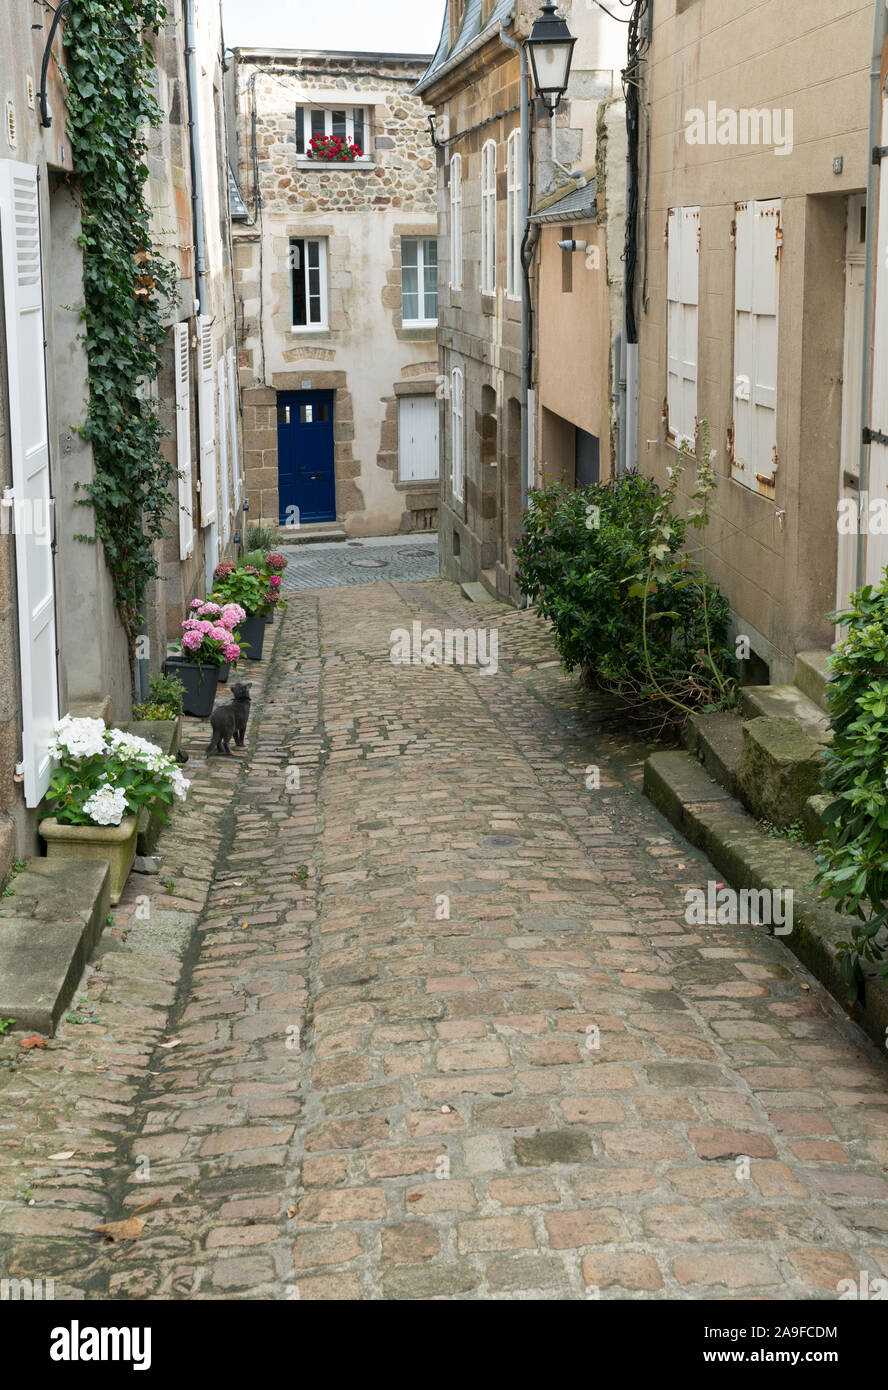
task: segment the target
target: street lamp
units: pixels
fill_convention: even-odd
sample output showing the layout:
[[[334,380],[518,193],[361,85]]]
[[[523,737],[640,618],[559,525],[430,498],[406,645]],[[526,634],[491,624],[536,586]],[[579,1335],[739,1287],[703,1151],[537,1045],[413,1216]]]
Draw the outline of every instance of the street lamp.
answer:
[[[554,2],[547,0],[535,22],[530,35],[526,42],[529,49],[535,84],[538,93],[553,115],[568,86],[574,46],[577,40],[571,34],[565,21],[557,15]]]

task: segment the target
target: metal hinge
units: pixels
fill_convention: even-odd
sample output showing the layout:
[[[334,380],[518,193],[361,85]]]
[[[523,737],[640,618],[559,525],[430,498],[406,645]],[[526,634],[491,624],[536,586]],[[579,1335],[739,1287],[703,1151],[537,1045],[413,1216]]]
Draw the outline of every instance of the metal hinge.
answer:
[[[872,151],[872,164],[880,164],[884,158],[888,158],[888,146],[883,146],[881,147],[874,147]]]
[[[867,445],[875,443],[884,446],[888,446],[888,435],[880,431],[874,430],[869,427],[864,427],[862,433],[863,444]]]

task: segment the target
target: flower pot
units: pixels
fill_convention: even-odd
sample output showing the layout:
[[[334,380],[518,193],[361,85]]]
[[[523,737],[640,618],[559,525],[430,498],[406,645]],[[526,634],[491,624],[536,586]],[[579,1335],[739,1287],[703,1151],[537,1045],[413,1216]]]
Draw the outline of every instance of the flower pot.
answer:
[[[132,814],[124,817],[119,826],[75,825],[62,824],[54,817],[43,819],[38,827],[47,847],[47,857],[83,860],[103,860],[110,865],[110,902],[115,906],[120,899],[136,854],[139,816]]]
[[[182,657],[175,656],[167,658],[163,665],[163,673],[177,676],[185,688],[184,701],[184,712],[198,718],[208,718],[212,712],[215,701],[219,672],[218,666],[193,664]]]
[[[274,610],[272,612],[265,615],[265,621],[266,625],[271,625],[274,621],[274,615],[275,617]]]
[[[230,669],[230,663],[225,663],[218,668],[218,682],[222,684],[227,684],[229,679]]]
[[[262,659],[266,625],[265,619],[262,614],[255,614],[250,616],[238,626],[244,655],[250,660],[256,661]]]

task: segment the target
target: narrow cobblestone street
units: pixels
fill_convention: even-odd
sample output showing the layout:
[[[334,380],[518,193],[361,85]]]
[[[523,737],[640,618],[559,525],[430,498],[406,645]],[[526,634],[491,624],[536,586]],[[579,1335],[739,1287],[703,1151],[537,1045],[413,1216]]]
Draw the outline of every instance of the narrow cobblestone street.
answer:
[[[0,1252],[10,1276],[55,1279],[55,1298],[341,1299],[834,1298],[839,1279],[888,1276],[888,1075],[885,1064],[783,944],[753,927],[687,927],[683,893],[718,876],[642,799],[637,756],[591,728],[583,694],[560,670],[546,631],[533,614],[466,604],[456,586],[433,580],[293,593],[270,661],[256,664],[247,754],[203,762],[206,727],[189,720],[191,794],[160,841],[166,862],[159,878],[133,876],[57,1038],[22,1057],[14,1039],[0,1040],[0,1058],[21,1058],[0,1073]],[[391,664],[390,633],[418,618],[437,628],[499,627],[499,671]],[[94,1227],[138,1215],[146,1224],[137,1239],[106,1243]],[[586,786],[590,764],[601,767],[600,788]]]

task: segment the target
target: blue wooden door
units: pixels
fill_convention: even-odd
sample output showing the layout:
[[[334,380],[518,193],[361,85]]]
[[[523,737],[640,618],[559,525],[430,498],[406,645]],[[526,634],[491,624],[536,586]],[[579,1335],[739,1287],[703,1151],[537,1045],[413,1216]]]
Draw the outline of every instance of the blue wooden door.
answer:
[[[283,526],[336,520],[334,464],[334,391],[278,392],[278,460],[280,521]]]

